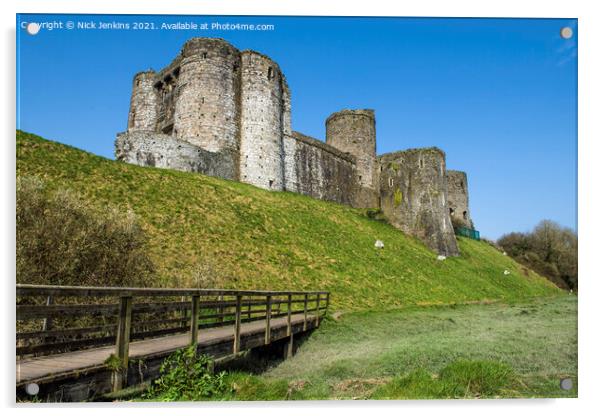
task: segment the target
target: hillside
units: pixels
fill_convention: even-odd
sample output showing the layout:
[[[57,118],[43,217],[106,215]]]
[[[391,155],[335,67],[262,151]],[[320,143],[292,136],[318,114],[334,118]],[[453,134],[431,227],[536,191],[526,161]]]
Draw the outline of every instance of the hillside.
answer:
[[[486,243],[461,238],[459,242],[462,256],[441,261],[419,241],[404,234],[387,224],[368,218],[363,211],[291,193],[269,192],[247,185],[197,174],[139,167],[110,160],[17,130],[17,174],[42,177],[51,188],[59,187],[72,189],[97,204],[111,203],[125,209],[130,208],[137,214],[150,240],[149,252],[158,269],[157,286],[194,285],[196,275],[212,286],[245,289],[322,289],[331,290],[333,309],[383,309],[414,304],[458,303],[489,300],[512,301],[534,296],[549,296],[560,292],[553,284],[507,257]],[[376,239],[382,240],[386,247],[379,252],[373,247]]]

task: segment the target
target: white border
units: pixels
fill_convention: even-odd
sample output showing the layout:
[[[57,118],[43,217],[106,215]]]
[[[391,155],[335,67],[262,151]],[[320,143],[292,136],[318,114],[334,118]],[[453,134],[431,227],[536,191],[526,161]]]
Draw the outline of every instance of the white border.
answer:
[[[602,176],[600,159],[602,134],[598,120],[602,119],[600,100],[602,94],[600,78],[602,71],[601,59],[602,21],[593,1],[579,1],[575,0],[530,2],[524,0],[488,1],[461,0],[417,1],[393,3],[381,0],[359,1],[346,0],[298,1],[267,0],[199,1],[106,0],[95,2],[60,0],[22,0],[18,2],[4,1],[0,3],[3,35],[1,70],[4,96],[0,103],[5,136],[2,142],[1,180],[3,193],[2,216],[2,244],[0,264],[4,265],[2,299],[5,321],[1,355],[3,362],[0,388],[3,406],[13,407],[10,412],[39,414],[43,412],[80,414],[82,405],[14,408],[14,360],[14,267],[15,85],[15,13],[93,13],[126,14],[311,15],[382,16],[505,17],[558,17],[579,19],[579,214],[580,253],[579,338],[579,400],[541,400],[382,402],[235,403],[206,405],[171,404],[168,411],[189,414],[193,412],[273,415],[305,415],[317,411],[350,414],[363,414],[373,409],[381,413],[422,412],[450,415],[469,415],[473,414],[504,415],[518,412],[540,413],[548,415],[588,414],[601,405],[597,401],[601,372],[599,360],[600,346],[599,298],[602,294],[599,260],[602,206],[600,192]],[[94,414],[119,413],[153,415],[164,415],[166,410],[161,405],[121,406],[108,405],[87,406],[85,411]]]

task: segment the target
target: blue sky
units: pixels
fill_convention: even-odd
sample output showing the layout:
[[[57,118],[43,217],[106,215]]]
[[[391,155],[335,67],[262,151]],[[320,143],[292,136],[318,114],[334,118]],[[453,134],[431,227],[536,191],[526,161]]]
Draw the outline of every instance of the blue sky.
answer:
[[[577,188],[577,19],[478,19],[264,17],[168,16],[19,15],[17,24],[17,127],[112,159],[115,134],[126,129],[132,76],[141,69],[161,69],[175,57],[184,42],[192,36],[222,37],[241,49],[254,49],[266,54],[280,64],[292,91],[293,129],[324,140],[324,121],[329,114],[344,108],[373,108],[376,112],[378,154],[414,147],[440,146],[447,154],[447,167],[468,172],[472,218],[483,236],[494,238],[511,231],[527,231],[544,217],[576,229]],[[274,24],[274,31],[196,30],[66,30],[66,21],[144,22],[249,23]],[[63,22],[63,29],[45,30],[32,37],[20,28],[22,22]],[[562,39],[560,29],[567,26],[573,28],[573,39]]]

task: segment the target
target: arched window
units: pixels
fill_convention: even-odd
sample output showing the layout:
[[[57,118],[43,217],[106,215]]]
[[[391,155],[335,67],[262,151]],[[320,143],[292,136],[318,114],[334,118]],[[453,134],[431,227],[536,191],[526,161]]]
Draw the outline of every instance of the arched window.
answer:
[[[466,221],[467,217],[467,211],[463,211],[463,217]]]
[[[449,212],[451,216],[452,214],[452,217],[454,213],[454,209],[453,208],[449,208]]]
[[[389,179],[389,187],[393,187],[394,185],[394,180],[391,176]]]
[[[273,69],[274,68],[270,67],[268,69],[268,80],[269,80],[273,79],[274,75],[273,73]]]

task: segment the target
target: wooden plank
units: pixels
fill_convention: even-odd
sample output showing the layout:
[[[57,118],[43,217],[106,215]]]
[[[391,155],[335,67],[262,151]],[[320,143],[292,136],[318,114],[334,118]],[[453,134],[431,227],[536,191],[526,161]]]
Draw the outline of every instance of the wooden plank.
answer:
[[[303,330],[305,331],[307,328],[307,323],[308,305],[308,296],[306,293],[304,296],[304,321]]]
[[[38,338],[42,339],[50,337],[55,338],[62,337],[66,337],[89,334],[89,333],[114,331],[116,327],[116,324],[110,324],[107,325],[77,328],[57,329],[46,331],[40,331],[22,332],[16,334],[16,339],[24,340],[29,339]]]
[[[198,327],[199,321],[198,322],[199,314],[199,296],[192,296],[191,305],[190,333],[191,339],[190,341],[191,345],[196,345],[198,340],[198,333],[199,325]]]
[[[289,294],[288,296],[287,315],[287,336],[289,336],[292,334],[291,321],[292,311],[291,296],[293,296]]]
[[[236,354],[239,352],[240,346],[240,339],[241,317],[241,304],[242,296],[237,294],[236,299],[236,311],[234,331],[233,353]]]
[[[122,296],[120,300],[119,317],[117,333],[115,349],[115,356],[119,359],[120,365],[127,369],[129,356],[129,346],[131,326],[132,308],[132,296]],[[127,372],[120,369],[114,373],[113,392],[121,389],[127,381]]]
[[[117,313],[119,305],[115,304],[94,305],[90,304],[64,305],[58,305],[17,305],[16,310],[16,316],[17,320],[24,320],[45,318],[52,317],[60,317],[80,315],[112,315]]]
[[[271,329],[272,307],[272,298],[269,294],[266,298],[266,309],[265,332],[265,337],[264,344],[267,345],[271,342]]]
[[[126,287],[122,288],[110,287],[75,286],[40,285],[20,284],[16,284],[16,296],[68,296],[97,297],[112,296],[116,297],[125,296],[191,296],[195,295],[204,296],[216,296],[220,295],[227,296],[264,296],[268,294],[275,295],[302,295],[306,293],[314,295],[319,294],[327,294],[327,291],[282,291],[248,290],[206,289],[180,289],[158,288],[146,288]]]

